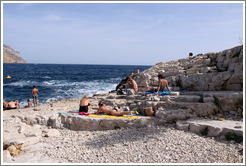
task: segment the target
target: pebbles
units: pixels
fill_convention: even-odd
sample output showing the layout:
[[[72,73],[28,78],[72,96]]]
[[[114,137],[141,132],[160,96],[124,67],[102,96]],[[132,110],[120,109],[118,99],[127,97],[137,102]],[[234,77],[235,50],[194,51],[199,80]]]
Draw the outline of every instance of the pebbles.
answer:
[[[82,131],[60,130],[62,136],[58,137],[54,137],[45,139],[45,142],[52,144],[54,148],[45,149],[44,152],[46,154],[51,158],[60,162],[71,163],[215,163],[242,163],[242,155],[239,151],[243,148],[243,144],[238,144],[227,142],[217,141],[211,138],[199,136],[193,133],[187,133],[183,131],[177,130],[169,126],[160,126],[158,127],[154,127],[134,129],[126,129],[102,131]]]

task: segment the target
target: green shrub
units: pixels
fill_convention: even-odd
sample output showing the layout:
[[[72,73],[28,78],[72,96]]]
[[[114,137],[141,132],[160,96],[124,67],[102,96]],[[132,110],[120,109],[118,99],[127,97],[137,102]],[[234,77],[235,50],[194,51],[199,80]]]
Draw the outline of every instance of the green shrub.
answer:
[[[114,126],[115,131],[116,130],[120,129],[120,127],[118,126]]]
[[[199,132],[204,136],[206,136],[208,133],[208,127],[207,127],[203,130]]]
[[[243,141],[243,137],[241,136],[236,135],[234,131],[228,131],[225,135],[227,140],[229,140],[227,141],[233,140],[238,143],[241,143]]]
[[[187,68],[189,69],[193,67],[194,66],[188,66]]]
[[[197,95],[200,96],[199,101],[197,102],[201,103],[204,103],[204,95],[202,94]]]
[[[219,108],[220,108],[220,101],[218,97],[214,96],[213,95],[214,100],[214,104]]]

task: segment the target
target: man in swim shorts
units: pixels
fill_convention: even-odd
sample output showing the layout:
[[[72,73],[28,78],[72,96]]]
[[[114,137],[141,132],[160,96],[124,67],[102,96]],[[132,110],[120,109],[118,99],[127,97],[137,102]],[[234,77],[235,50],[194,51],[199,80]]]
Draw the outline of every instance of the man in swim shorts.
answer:
[[[86,112],[86,113],[91,110],[91,106],[90,108],[91,104],[91,103],[89,99],[88,100],[88,95],[84,95],[83,99],[80,100],[80,105],[79,112]]]
[[[111,109],[106,106],[101,102],[99,102],[98,107],[99,105],[99,110],[96,112],[94,113],[97,115],[101,112],[111,115],[116,116],[122,116],[126,114],[131,114],[131,116],[133,116],[132,113],[132,111],[123,111]]]
[[[37,90],[35,85],[34,84],[31,97],[33,98],[34,107],[37,106],[38,102],[37,103],[38,96],[38,92],[39,94],[38,88]]]

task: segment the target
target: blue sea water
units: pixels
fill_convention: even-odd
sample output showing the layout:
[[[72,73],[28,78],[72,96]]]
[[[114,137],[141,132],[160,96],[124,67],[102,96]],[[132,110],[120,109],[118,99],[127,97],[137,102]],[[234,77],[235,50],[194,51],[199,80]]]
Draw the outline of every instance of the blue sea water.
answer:
[[[31,99],[31,93],[33,87],[35,84],[40,93],[38,98],[39,104],[43,104],[48,102],[53,101],[64,99],[77,98],[82,98],[84,94],[88,94],[90,97],[94,94],[105,93],[115,89],[118,83],[124,78],[130,75],[132,71],[137,71],[137,68],[140,68],[140,72],[147,69],[152,66],[139,66],[117,65],[86,65],[64,64],[9,64],[3,63],[3,96],[5,99],[5,101],[11,101],[15,99],[19,100],[21,107],[27,105],[27,99]],[[10,79],[5,78],[9,75],[12,78]]]

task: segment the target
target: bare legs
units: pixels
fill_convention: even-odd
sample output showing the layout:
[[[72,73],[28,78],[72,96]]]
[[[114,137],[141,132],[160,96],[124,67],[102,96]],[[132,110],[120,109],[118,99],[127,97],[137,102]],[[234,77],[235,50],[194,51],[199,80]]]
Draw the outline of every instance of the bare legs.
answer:
[[[117,111],[113,111],[112,110],[111,115],[116,116],[121,116],[127,114],[129,114],[130,112],[131,116],[133,116],[132,113],[132,111],[119,111],[115,112]]]
[[[37,98],[33,98],[34,107],[37,106],[38,102],[37,104]]]

